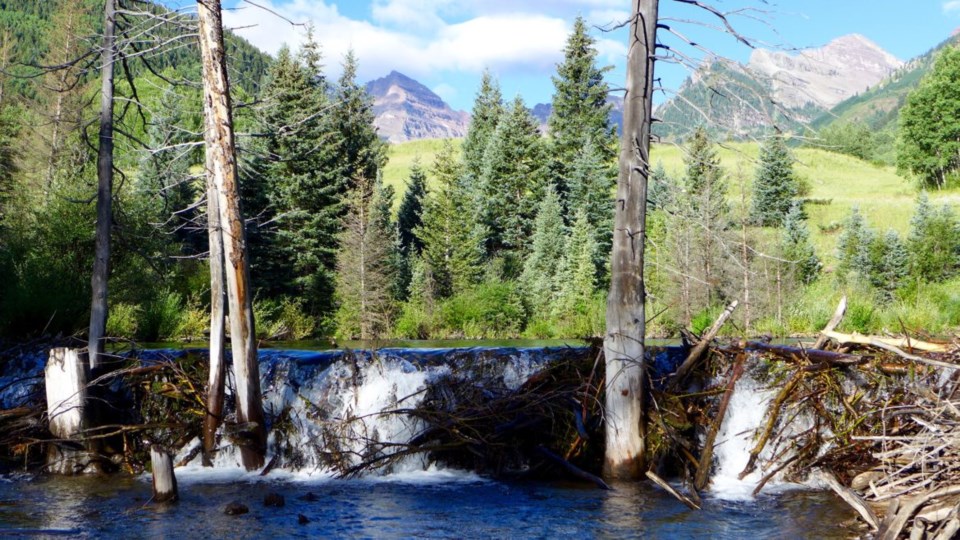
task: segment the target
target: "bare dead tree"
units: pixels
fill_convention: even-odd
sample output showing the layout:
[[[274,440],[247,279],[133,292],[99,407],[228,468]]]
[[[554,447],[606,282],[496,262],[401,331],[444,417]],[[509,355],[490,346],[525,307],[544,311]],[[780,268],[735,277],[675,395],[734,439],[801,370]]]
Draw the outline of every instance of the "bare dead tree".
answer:
[[[204,120],[208,173],[216,192],[208,193],[208,201],[216,199],[219,212],[227,295],[230,313],[231,346],[236,381],[237,419],[249,436],[246,444],[241,446],[241,457],[244,465],[249,471],[262,467],[266,450],[266,433],[262,404],[249,272],[249,263],[246,251],[245,228],[240,209],[238,176],[229,83],[227,73],[223,34],[221,4],[219,0],[197,0],[204,94]]]

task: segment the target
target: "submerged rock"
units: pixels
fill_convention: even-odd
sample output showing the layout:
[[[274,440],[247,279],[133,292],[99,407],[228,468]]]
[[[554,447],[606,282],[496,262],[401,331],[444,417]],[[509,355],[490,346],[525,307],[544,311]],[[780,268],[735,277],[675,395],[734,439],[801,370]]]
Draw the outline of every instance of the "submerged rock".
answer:
[[[249,508],[245,505],[239,502],[235,501],[226,505],[224,512],[227,515],[240,515],[245,514],[249,512]]]
[[[264,505],[268,507],[273,507],[277,508],[285,506],[285,499],[283,495],[276,493],[270,493],[265,496],[264,501]]]

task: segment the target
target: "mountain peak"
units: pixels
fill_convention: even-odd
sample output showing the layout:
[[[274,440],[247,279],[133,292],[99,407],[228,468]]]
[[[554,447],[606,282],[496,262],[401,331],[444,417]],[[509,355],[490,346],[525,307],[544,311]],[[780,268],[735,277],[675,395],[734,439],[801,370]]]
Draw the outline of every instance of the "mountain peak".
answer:
[[[770,81],[774,94],[781,103],[789,107],[803,107],[809,104],[829,108],[877,83],[901,66],[902,62],[867,38],[859,34],[850,34],[836,38],[822,47],[803,50],[796,54],[758,49],[751,55],[748,68],[756,77]]]
[[[393,69],[387,76],[368,82],[367,91],[374,99],[375,124],[381,136],[392,142],[401,142],[414,139],[464,137],[470,117],[467,113],[453,110],[435,93],[421,83]]]

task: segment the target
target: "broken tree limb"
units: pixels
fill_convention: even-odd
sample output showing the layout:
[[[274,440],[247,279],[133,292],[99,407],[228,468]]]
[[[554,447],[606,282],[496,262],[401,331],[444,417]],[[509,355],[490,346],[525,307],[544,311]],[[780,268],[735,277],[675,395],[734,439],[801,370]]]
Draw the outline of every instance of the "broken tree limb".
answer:
[[[820,471],[820,477],[839,497],[856,511],[873,530],[879,530],[880,522],[878,518],[869,505],[868,505],[855,493],[852,490],[841,485],[839,481],[831,473],[824,471]]]
[[[825,330],[821,332],[821,338],[829,338],[841,344],[849,344],[866,345],[883,348],[878,343],[884,346],[890,346],[901,349],[911,349],[924,352],[942,353],[950,351],[947,345],[910,339],[911,338],[887,338],[872,336],[868,336],[857,333],[849,334],[845,334],[829,330]]]
[[[657,475],[651,471],[647,471],[646,476],[652,481],[671,495],[691,509],[695,510],[699,510],[701,507],[688,497],[685,496],[677,491],[665,481]]]
[[[737,381],[743,373],[743,366],[746,357],[745,353],[740,353],[737,357],[716,415],[712,422],[705,441],[695,477],[694,485],[696,490],[701,490],[705,488],[709,480],[714,444],[724,418]]]
[[[871,340],[870,345],[874,347],[892,352],[904,359],[928,365],[947,369],[960,370],[960,364],[953,364],[923,357],[907,353],[901,349],[893,345],[888,344],[878,340]]]
[[[806,349],[783,345],[774,345],[766,343],[756,342],[751,341],[745,344],[744,349],[750,351],[768,352],[789,360],[796,361],[806,359],[814,363],[824,363],[844,366],[862,364],[865,360],[862,356],[815,349]]]
[[[715,338],[725,323],[735,310],[739,302],[735,300],[730,303],[700,340],[674,374],[670,382],[669,387],[673,389],[678,387],[700,363],[708,350],[711,343]]]
[[[828,336],[826,334],[835,330],[842,320],[847,307],[847,297],[843,295],[833,315],[824,328],[812,349],[823,349],[828,340]]]

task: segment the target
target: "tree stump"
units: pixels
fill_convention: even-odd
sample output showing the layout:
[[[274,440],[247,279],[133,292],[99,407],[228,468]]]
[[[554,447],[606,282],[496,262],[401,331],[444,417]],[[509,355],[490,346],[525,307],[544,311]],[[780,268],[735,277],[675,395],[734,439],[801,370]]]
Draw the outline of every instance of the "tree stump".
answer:
[[[150,449],[152,469],[153,489],[153,500],[158,503],[165,503],[176,502],[178,499],[178,492],[174,469],[172,456],[165,449],[158,445],[154,444]]]
[[[50,472],[57,474],[77,474],[85,468],[87,455],[82,444],[75,440],[86,425],[87,400],[86,373],[86,359],[76,349],[62,348],[51,349],[45,370],[45,380],[48,418],[50,431],[57,440],[48,444],[47,466]]]

